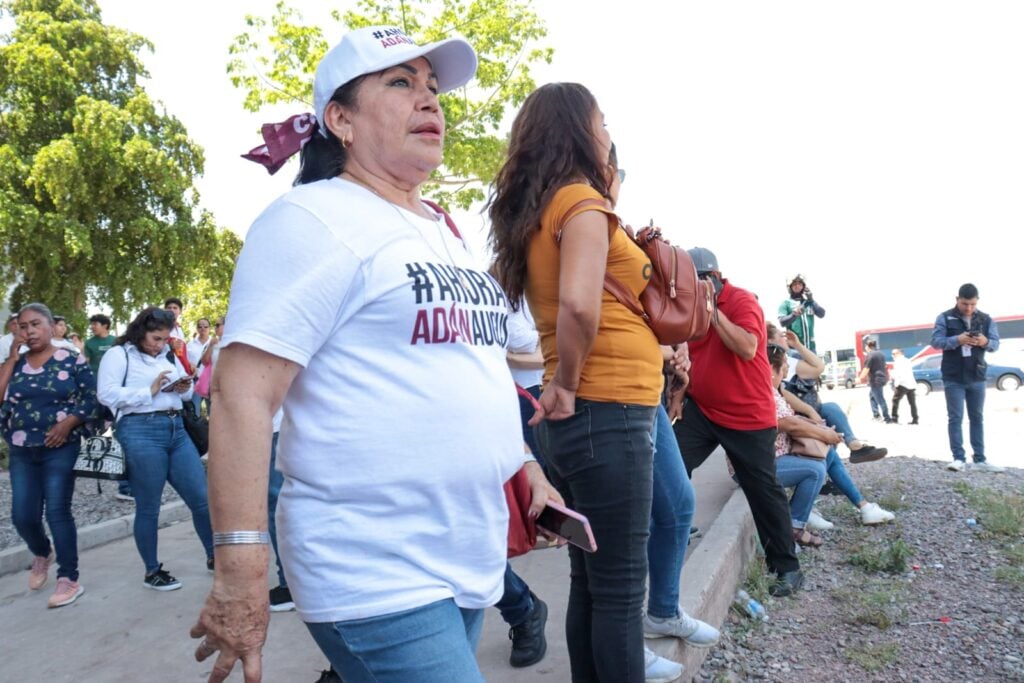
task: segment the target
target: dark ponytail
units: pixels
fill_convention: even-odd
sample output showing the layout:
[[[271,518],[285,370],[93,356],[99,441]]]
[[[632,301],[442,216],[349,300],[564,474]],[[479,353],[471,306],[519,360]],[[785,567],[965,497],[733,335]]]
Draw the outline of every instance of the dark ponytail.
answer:
[[[344,145],[322,122],[317,122],[318,129],[303,147],[300,154],[300,168],[292,186],[305,184],[336,177],[344,171],[347,155]],[[330,100],[353,111],[357,110],[356,104],[358,87],[367,76],[362,75],[344,84],[335,91]]]

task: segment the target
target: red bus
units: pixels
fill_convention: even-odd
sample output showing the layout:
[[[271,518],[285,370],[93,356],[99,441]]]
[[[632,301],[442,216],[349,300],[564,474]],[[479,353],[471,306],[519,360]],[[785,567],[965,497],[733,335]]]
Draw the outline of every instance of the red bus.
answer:
[[[862,330],[855,333],[855,348],[861,368],[865,359],[864,344],[869,339],[875,339],[878,344],[878,349],[884,353],[888,361],[891,362],[891,349],[900,348],[906,357],[912,361],[941,352],[929,346],[934,328],[934,322],[926,325],[915,325]],[[1024,315],[994,317],[1001,341],[1024,338]]]

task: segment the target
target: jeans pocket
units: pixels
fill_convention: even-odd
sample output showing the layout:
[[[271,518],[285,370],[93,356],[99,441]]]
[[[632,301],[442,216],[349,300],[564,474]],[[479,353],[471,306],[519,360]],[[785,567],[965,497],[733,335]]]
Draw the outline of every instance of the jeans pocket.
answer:
[[[591,464],[594,459],[592,439],[592,424],[591,407],[583,404],[572,417],[556,421],[544,420],[538,427],[536,434],[543,453],[550,466],[562,477],[568,477]]]

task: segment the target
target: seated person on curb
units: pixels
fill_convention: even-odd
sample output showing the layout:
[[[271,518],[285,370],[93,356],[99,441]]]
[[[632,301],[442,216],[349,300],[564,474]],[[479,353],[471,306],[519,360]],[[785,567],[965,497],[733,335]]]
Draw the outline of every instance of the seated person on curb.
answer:
[[[778,422],[778,433],[775,441],[776,477],[783,488],[793,488],[794,492],[789,502],[794,541],[801,546],[818,547],[822,545],[823,539],[805,528],[813,507],[814,501],[825,480],[826,474],[825,463],[821,460],[793,454],[790,435],[811,436],[831,444],[837,444],[842,440],[834,430],[812,425],[796,417],[793,410],[778,389],[787,370],[786,353],[784,347],[768,343],[768,357],[772,370],[772,384],[776,388],[775,399]]]
[[[834,445],[830,445],[827,456],[824,462],[826,473],[833,483],[850,501],[858,509],[863,525],[876,525],[895,520],[894,514],[881,508],[878,504],[866,501],[847,471],[836,451]],[[798,421],[802,429],[793,429],[792,420],[783,421],[780,412],[780,434],[785,431],[791,434],[812,436],[828,443],[837,443],[834,438],[843,436],[832,429],[821,426],[810,425],[803,421]],[[812,510],[807,522],[807,528],[817,531],[833,529],[834,525]],[[775,347],[769,344],[769,353]],[[808,427],[815,433],[807,432]]]
[[[833,402],[821,403],[815,391],[812,402],[794,394],[790,389],[795,378],[808,380],[819,377],[824,369],[824,362],[801,343],[791,331],[782,330],[770,322],[766,324],[768,341],[788,350],[796,350],[799,354],[799,359],[787,354],[788,366],[782,392],[793,409],[798,413],[834,428],[839,433],[850,450],[850,463],[855,464],[879,460],[887,454],[887,449],[871,446],[856,437],[845,413],[839,405]]]

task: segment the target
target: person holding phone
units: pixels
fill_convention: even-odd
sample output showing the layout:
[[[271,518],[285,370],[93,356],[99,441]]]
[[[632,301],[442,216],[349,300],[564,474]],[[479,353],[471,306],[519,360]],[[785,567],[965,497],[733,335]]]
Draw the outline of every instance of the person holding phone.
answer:
[[[204,548],[208,569],[213,569],[213,540],[207,496],[206,476],[199,454],[185,430],[181,412],[183,403],[192,396],[192,379],[175,355],[168,350],[167,342],[175,321],[174,313],[151,306],[130,322],[125,333],[101,359],[98,380],[98,398],[115,414],[117,438],[126,455],[129,481],[136,505],[133,531],[137,548],[145,567],[144,586],[161,592],[181,588],[181,583],[161,566],[157,551],[158,519],[164,485],[169,482],[190,509],[195,530]]]
[[[679,665],[644,652],[643,616],[648,540],[652,506],[653,446],[651,435],[663,385],[661,352],[655,336],[643,320],[602,290],[605,272],[612,273],[638,296],[646,285],[650,261],[620,226],[610,204],[620,174],[609,162],[612,143],[597,101],[584,86],[573,83],[552,83],[535,90],[526,100],[512,125],[507,158],[497,177],[490,202],[491,240],[502,285],[512,302],[518,302],[524,293],[535,319],[545,362],[541,407],[531,421],[551,479],[569,507],[589,518],[598,550],[592,554],[570,545],[571,583],[565,626],[573,679],[642,683],[646,677],[672,680],[683,672]],[[644,675],[659,667],[658,676]]]

